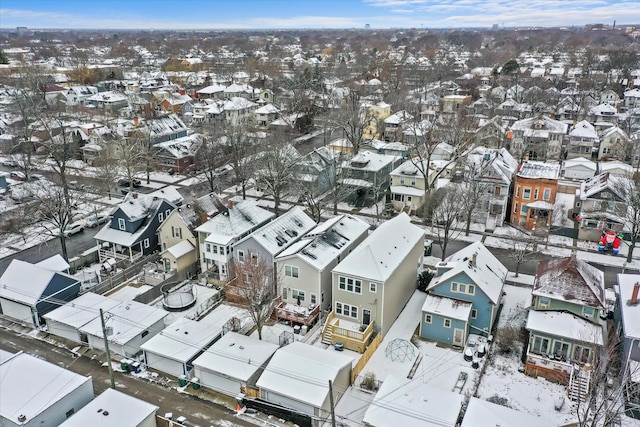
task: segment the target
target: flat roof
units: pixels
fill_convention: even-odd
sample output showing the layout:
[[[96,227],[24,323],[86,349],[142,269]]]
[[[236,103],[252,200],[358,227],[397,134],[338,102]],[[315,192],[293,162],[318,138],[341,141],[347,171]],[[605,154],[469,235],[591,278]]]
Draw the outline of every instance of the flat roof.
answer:
[[[212,327],[212,325],[181,317],[176,320],[141,346],[142,350],[184,363],[188,361],[195,355],[212,342],[223,330],[218,327]]]
[[[121,302],[92,292],[88,292],[43,316],[45,319],[68,325],[75,328],[79,328],[85,325],[91,321],[99,317],[99,310],[108,311],[120,304]]]

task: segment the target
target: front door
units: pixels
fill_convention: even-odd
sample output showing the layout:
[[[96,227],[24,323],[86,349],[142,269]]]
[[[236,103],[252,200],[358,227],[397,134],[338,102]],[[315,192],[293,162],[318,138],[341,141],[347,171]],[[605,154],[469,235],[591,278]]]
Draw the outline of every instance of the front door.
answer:
[[[366,309],[363,309],[363,324],[365,325],[369,325],[371,320],[370,317],[371,315],[370,310]]]
[[[462,329],[454,328],[454,332],[453,343],[454,346],[463,346],[464,342],[464,332]]]

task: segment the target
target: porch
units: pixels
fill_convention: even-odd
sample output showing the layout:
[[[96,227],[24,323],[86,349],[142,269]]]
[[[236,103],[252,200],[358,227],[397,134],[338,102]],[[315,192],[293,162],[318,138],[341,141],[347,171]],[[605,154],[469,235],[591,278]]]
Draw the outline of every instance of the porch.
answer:
[[[111,258],[115,259],[117,263],[125,261],[132,263],[142,258],[144,254],[142,251],[133,250],[132,248],[122,248],[118,250],[115,245],[107,248],[100,248],[98,252],[99,254],[99,258],[101,263],[106,261],[107,259]]]
[[[374,330],[374,324],[373,320],[369,325],[360,324],[336,317],[333,311],[329,313],[323,328],[322,335],[322,341],[324,344],[331,345],[338,343],[342,344],[344,348],[362,353],[365,351],[371,340]]]
[[[320,306],[316,305],[312,307],[307,308],[281,301],[276,306],[274,312],[277,321],[285,320],[292,324],[305,325],[311,327],[316,323],[320,316],[321,311]]]
[[[527,357],[525,367],[525,374],[531,376],[537,377],[540,376],[552,382],[568,385],[572,373],[573,365],[559,358],[553,358],[546,355],[539,355],[531,353],[527,353]]]

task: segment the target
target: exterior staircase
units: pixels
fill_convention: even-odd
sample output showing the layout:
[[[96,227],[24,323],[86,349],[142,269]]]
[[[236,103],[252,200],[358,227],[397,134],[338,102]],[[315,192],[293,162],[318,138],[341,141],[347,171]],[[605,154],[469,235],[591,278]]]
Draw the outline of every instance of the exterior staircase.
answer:
[[[576,401],[583,401],[589,393],[590,386],[591,370],[583,368],[577,365],[574,365],[571,373],[568,390],[568,395],[571,400]]]
[[[332,319],[333,321],[333,312],[330,312],[325,322],[322,333],[322,339],[321,341],[323,344],[330,345],[332,344],[333,328]]]

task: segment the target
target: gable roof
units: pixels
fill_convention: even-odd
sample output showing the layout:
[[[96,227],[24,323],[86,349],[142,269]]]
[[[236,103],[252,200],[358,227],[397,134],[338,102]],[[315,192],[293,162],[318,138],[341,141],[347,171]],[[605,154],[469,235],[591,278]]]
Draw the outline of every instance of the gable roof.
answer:
[[[44,292],[55,276],[63,276],[77,284],[77,279],[64,273],[58,272],[38,265],[15,259],[14,258],[0,278],[0,297],[25,304],[29,305],[33,305],[37,304]]]
[[[342,369],[352,364],[352,357],[296,341],[277,350],[257,382],[257,386],[311,405],[315,407],[322,407],[328,396],[329,391],[328,380],[334,381]]]
[[[207,233],[208,235],[205,241],[222,244],[226,244],[250,231],[262,223],[274,218],[275,214],[258,206],[256,201],[247,199],[239,202],[236,204],[231,203],[227,209],[209,220],[196,229],[197,232]]]
[[[555,424],[553,422],[542,417],[512,409],[508,407],[492,403],[472,396],[465,411],[461,427],[484,427],[489,426],[512,427],[531,427],[550,426]]]
[[[436,314],[445,317],[464,321],[468,321],[473,305],[472,303],[451,298],[430,294],[428,294],[422,307],[422,312]]]
[[[315,226],[315,221],[308,216],[300,207],[296,206],[290,210],[252,233],[240,242],[252,239],[274,257],[295,242]]]
[[[122,303],[121,302],[92,292],[88,292],[59,307],[43,316],[45,319],[50,320],[70,326],[77,329],[85,325],[91,321],[99,317],[99,310],[107,311]]]
[[[355,239],[366,233],[369,228],[369,224],[358,218],[348,214],[344,214],[332,218],[318,225],[310,231],[300,241],[295,243],[285,250],[278,256],[278,260],[290,258],[294,256],[313,266],[316,270],[321,271],[334,260],[338,258]]]
[[[73,427],[96,426],[105,425],[105,420],[108,425],[123,427],[138,427],[148,418],[157,412],[158,407],[152,404],[114,389],[108,388],[76,413],[60,425],[60,427]]]
[[[543,260],[539,262],[533,287],[532,295],[547,297],[593,307],[605,308],[604,276],[603,272],[584,261],[577,259],[575,255],[567,258]]]
[[[340,263],[334,268],[333,272],[370,279],[376,281],[385,282],[402,262],[411,250],[420,242],[424,241],[424,230],[410,222],[410,217],[405,213],[402,213],[390,220],[383,223],[374,231]]]
[[[624,195],[622,194],[623,188],[621,185],[621,181],[626,178],[604,172],[582,182],[580,186],[580,199],[584,200],[595,195],[600,192],[606,189],[610,190],[620,198],[624,199]]]
[[[474,242],[474,243],[449,256],[445,261],[437,264],[438,268],[447,268],[449,269],[438,277],[434,278],[427,289],[433,289],[441,284],[450,280],[460,274],[466,274],[482,291],[494,304],[498,304],[508,270],[481,242]]]
[[[55,271],[62,272],[66,272],[70,267],[69,262],[68,264],[60,254],[56,254],[46,259],[35,264],[35,265]]]
[[[575,125],[573,129],[569,133],[569,137],[587,138],[598,139],[597,133],[594,126],[587,121],[586,120],[582,120]]]
[[[564,161],[564,169],[571,168],[579,166],[582,166],[595,172],[597,169],[597,164],[593,161],[590,160],[583,157],[576,157],[578,158],[568,159]]]

